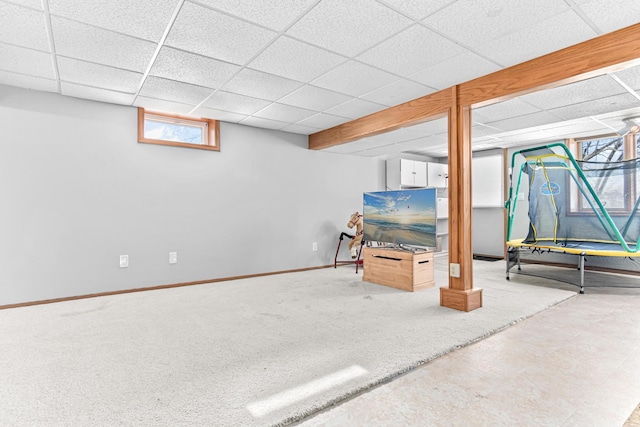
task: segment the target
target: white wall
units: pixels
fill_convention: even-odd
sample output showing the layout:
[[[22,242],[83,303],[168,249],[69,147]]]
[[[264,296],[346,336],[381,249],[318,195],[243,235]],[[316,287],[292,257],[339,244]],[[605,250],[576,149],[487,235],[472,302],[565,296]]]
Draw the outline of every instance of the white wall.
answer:
[[[308,150],[306,136],[221,123],[221,152],[217,152],[137,143],[137,109],[65,97],[53,94],[0,86],[0,195],[0,305],[39,300],[333,264],[338,234],[345,230],[350,213],[362,208],[362,192],[384,190],[384,161]],[[129,255],[130,268],[121,269],[117,263],[121,254]],[[169,251],[178,251],[178,264],[168,265]],[[313,241],[318,242],[318,252],[311,251]]]
[[[473,153],[472,176],[472,194],[473,198],[472,221],[473,254],[503,258],[505,245],[504,220],[504,210],[503,205],[504,185],[503,157],[502,150],[489,150]]]

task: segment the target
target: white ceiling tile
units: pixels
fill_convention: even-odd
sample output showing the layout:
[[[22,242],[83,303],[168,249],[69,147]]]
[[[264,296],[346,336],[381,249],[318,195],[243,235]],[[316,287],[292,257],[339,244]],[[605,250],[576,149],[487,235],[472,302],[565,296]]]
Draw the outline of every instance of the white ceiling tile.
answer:
[[[385,72],[355,61],[348,61],[330,71],[313,81],[313,85],[318,86],[338,92],[356,97],[362,95],[382,86],[389,84],[398,78]]]
[[[270,129],[279,130],[287,126],[288,123],[271,120],[263,118],[255,117],[248,117],[239,123],[241,124],[256,127]]]
[[[521,96],[519,99],[533,105],[546,110],[569,105],[602,98],[612,95],[624,93],[626,90],[613,79],[607,75],[600,76],[569,84],[550,89],[544,90]]]
[[[274,120],[290,123],[294,123],[316,114],[316,111],[276,103],[274,103],[255,113],[254,116]]]
[[[397,140],[401,140],[412,139],[417,137],[434,135],[448,132],[448,118],[441,118],[410,126],[394,131],[399,135],[405,135]]]
[[[109,103],[127,105],[131,105],[134,99],[134,95],[120,92],[112,91],[64,82],[61,82],[61,94],[68,96],[87,99]]]
[[[21,87],[23,88],[37,90],[51,92],[57,92],[58,88],[57,81],[55,80],[48,79],[3,71],[0,70],[0,84]]]
[[[226,92],[231,92],[262,99],[273,101],[277,100],[302,86],[302,83],[293,80],[254,70],[244,68],[227,83],[223,88]]]
[[[467,46],[476,47],[550,17],[555,16],[570,8],[564,0],[494,0],[490,1],[466,0],[460,0],[426,18],[423,22],[440,33]]]
[[[476,51],[504,66],[511,66],[578,43],[597,36],[598,34],[581,18],[573,10],[569,10],[556,16],[504,36],[477,47]],[[526,45],[526,49],[521,48]]]
[[[640,66],[636,66],[614,73],[614,75],[622,80],[626,84],[633,89],[640,92]]]
[[[364,157],[376,157],[383,156],[391,154],[395,154],[400,151],[394,150],[395,147],[397,150],[398,146],[394,147],[394,144],[390,144],[390,145],[377,148],[369,149],[358,152],[358,155]]]
[[[220,88],[241,69],[238,65],[227,63],[199,55],[186,52],[168,47],[162,47],[158,56],[150,72],[151,75],[207,87],[212,88]]]
[[[374,103],[357,98],[353,98],[353,99],[335,107],[326,110],[325,112],[333,115],[355,119],[386,109],[387,107],[383,105]]]
[[[139,95],[154,98],[194,105],[198,104],[210,95],[213,91],[208,88],[156,77],[150,76],[145,81],[143,86]]]
[[[195,4],[186,2],[183,6],[166,40],[166,45],[171,46],[217,59],[238,64],[244,64],[270,43],[277,33]]]
[[[530,128],[557,122],[561,120],[557,116],[544,111],[534,113],[488,123],[488,125],[492,126],[508,131]]]
[[[297,22],[287,31],[288,35],[341,54],[351,57],[360,53],[411,24],[412,21],[385,6],[373,0],[323,0]]]
[[[299,125],[297,124],[293,124],[282,128],[282,130],[287,132],[299,134],[308,135],[318,132],[320,129],[308,126]]]
[[[39,10],[43,10],[42,0],[4,0],[7,2],[16,4],[20,6],[28,7]]]
[[[55,15],[64,17],[120,33],[141,38],[155,42],[159,42],[177,5],[177,0],[111,0],[107,1],[101,0],[48,0],[50,12]]]
[[[431,0],[427,1],[421,0],[381,0],[380,2],[385,4],[409,16],[414,19],[420,20],[450,4],[456,0]]]
[[[281,36],[271,45],[266,49],[248,65],[251,68],[303,82],[308,82],[321,75],[339,64],[345,60],[343,57],[327,51],[287,37]]]
[[[404,79],[400,79],[388,85],[372,91],[362,96],[361,98],[370,101],[389,106],[394,106],[429,94],[435,92],[435,89]]]
[[[597,115],[640,106],[640,101],[628,93],[617,95],[581,103],[558,108],[550,110],[550,112],[565,120],[569,120],[584,117]]]
[[[323,113],[320,113],[307,119],[301,121],[296,124],[306,126],[313,127],[321,129],[327,129],[338,125],[346,122],[348,119]]]
[[[52,16],[52,25],[56,51],[57,54],[124,69],[140,72],[144,72],[154,53],[157,44],[82,24],[62,18]]]
[[[282,31],[318,0],[254,0],[248,1],[226,0],[193,0],[200,3],[224,12],[241,17],[245,19],[273,29],[277,31]]]
[[[248,117],[247,115],[240,114],[203,107],[200,107],[194,111],[191,115],[200,117],[207,118],[228,122],[237,123]]]
[[[44,16],[44,12],[0,2],[0,41],[43,51],[49,51],[49,45]]]
[[[470,51],[467,51],[461,54],[443,61],[409,76],[410,79],[420,82],[428,86],[438,89],[444,89],[491,73],[502,69],[498,65]]]
[[[534,113],[540,111],[540,109],[521,101],[522,100],[516,98],[511,100],[497,103],[487,106],[479,108],[474,108],[472,112],[472,118],[474,122],[486,123],[493,122],[504,119]]]
[[[310,85],[305,85],[286,96],[278,101],[280,103],[311,109],[317,111],[324,111],[352,99],[352,97],[325,89]]]
[[[222,91],[218,91],[202,106],[209,108],[232,112],[247,115],[251,115],[272,103],[269,101]]]
[[[364,62],[405,77],[450,58],[465,52],[465,49],[430,30],[417,24],[389,39],[359,56],[358,59]]]
[[[141,83],[143,74],[92,63],[82,61],[74,59],[58,56],[57,60],[60,79],[64,81],[116,91],[122,92],[135,93]]]
[[[636,0],[593,0],[580,5],[580,9],[584,12],[586,16],[590,19],[605,33],[611,32],[624,27],[636,24],[640,21],[640,2]]]
[[[142,107],[151,111],[159,112],[163,112],[171,114],[188,115],[189,113],[194,107],[193,105],[184,104],[175,102],[150,98],[142,96],[137,96],[134,102],[134,106]]]
[[[0,62],[0,69],[7,71],[51,79],[55,79],[53,64],[51,54],[46,53],[15,46],[0,43],[0,58],[3,58]]]
[[[477,125],[472,127],[471,134],[474,141],[479,138],[483,138],[487,136],[493,135],[504,132],[504,129],[500,129],[492,127]]]

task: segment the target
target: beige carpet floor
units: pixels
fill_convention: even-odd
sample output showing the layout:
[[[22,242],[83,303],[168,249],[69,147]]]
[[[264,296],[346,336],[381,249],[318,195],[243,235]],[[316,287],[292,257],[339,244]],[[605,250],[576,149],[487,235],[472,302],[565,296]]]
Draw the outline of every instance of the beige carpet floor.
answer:
[[[439,307],[439,287],[447,285],[447,259],[436,258],[436,288],[411,293],[362,281],[352,266],[348,266],[179,288],[119,295],[0,311],[0,401],[3,425],[54,426],[257,426],[284,425],[395,377],[445,353],[478,340],[577,294],[572,290],[527,285],[539,279],[522,276],[509,282],[504,279],[504,262],[474,262],[474,286],[484,288],[484,308],[467,313]]]

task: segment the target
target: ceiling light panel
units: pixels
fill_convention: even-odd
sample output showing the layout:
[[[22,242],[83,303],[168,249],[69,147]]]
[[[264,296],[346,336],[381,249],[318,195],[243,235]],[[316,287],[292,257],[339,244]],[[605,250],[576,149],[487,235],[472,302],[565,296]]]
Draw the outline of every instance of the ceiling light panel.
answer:
[[[51,54],[6,44],[0,43],[0,58],[3,58],[0,62],[0,69],[16,73],[21,73],[38,77],[53,79],[55,78]]]
[[[382,86],[388,85],[398,78],[385,72],[355,61],[348,61],[330,71],[313,81],[313,85],[318,86],[338,92],[353,96],[358,97]]]
[[[302,82],[307,83],[345,61],[344,57],[338,55],[330,52],[287,37],[281,36],[271,45],[267,48],[248,65],[251,68]]]
[[[622,94],[562,107],[555,109],[549,111],[565,120],[569,120],[589,116],[593,116],[636,107],[640,106],[640,101],[628,93]]]
[[[212,97],[207,100],[203,106],[205,107],[247,115],[251,115],[272,103],[269,101],[259,99],[236,94],[222,91],[217,91]]]
[[[183,6],[166,40],[166,45],[213,58],[237,64],[244,64],[272,41],[276,33],[195,4],[186,2]]]
[[[122,92],[135,93],[137,90],[142,78],[143,74],[134,72],[64,57],[58,56],[57,60],[60,79],[64,81],[116,91]]]
[[[303,85],[302,83],[282,77],[250,69],[244,68],[228,82],[224,85],[223,90],[257,98],[273,101],[277,100],[290,93]]]
[[[613,79],[607,75],[600,76],[565,85],[528,94],[520,97],[521,100],[545,110],[581,103],[598,99],[613,95],[625,93],[625,89]]]
[[[564,0],[538,0],[534,2],[529,0],[494,0],[490,2],[484,1],[458,1],[426,18],[423,22],[440,33],[469,47],[478,47],[484,44],[561,13],[570,8]]]
[[[52,25],[55,44],[57,54],[119,68],[140,72],[144,72],[153,55],[157,45],[154,43],[71,21],[67,19],[52,16]]]
[[[278,31],[283,30],[315,3],[318,0],[254,0],[248,1],[226,0],[191,0],[242,18]]]
[[[57,92],[58,88],[57,81],[49,79],[8,72],[0,70],[0,84],[9,85],[29,89],[51,92]]]
[[[290,123],[294,123],[316,114],[316,111],[280,104],[274,103],[255,113],[253,116]]]
[[[425,69],[413,74],[409,75],[408,78],[437,89],[444,89],[463,82],[492,73],[501,69],[501,67],[490,61],[472,52],[466,51],[461,54],[445,60]]]
[[[382,110],[387,108],[386,106],[356,98],[354,98],[344,103],[325,111],[327,113],[352,119],[356,119]]]
[[[325,89],[310,85],[305,85],[281,99],[278,102],[303,108],[311,109],[317,111],[323,111],[341,104],[352,99],[352,97]]]
[[[466,51],[464,48],[420,25],[415,25],[358,56],[357,59],[366,63],[394,73],[401,76],[408,76]]]
[[[149,76],[146,80],[140,91],[140,95],[144,96],[187,104],[195,105],[200,103],[213,92],[210,88],[203,87],[166,79]]]
[[[381,0],[381,2],[409,16],[414,19],[420,20],[436,12],[446,6],[452,3],[453,0],[431,0],[427,1],[421,0]]]
[[[400,30],[410,25],[412,21],[374,0],[323,0],[318,4],[287,31],[288,35],[341,54],[352,57],[380,42]]]
[[[584,12],[586,16],[594,22],[603,33],[607,33],[640,22],[640,3],[636,0],[593,0],[580,5],[580,9]],[[617,13],[610,13],[613,11]]]
[[[16,5],[0,2],[0,42],[8,43],[43,51],[49,51],[49,44],[46,30],[44,13]]]
[[[529,27],[522,28],[514,32],[488,42],[476,48],[477,52],[505,67],[517,64],[578,43],[597,36],[598,34],[582,19],[571,9],[565,12]],[[521,48],[527,46],[526,50]]]
[[[155,42],[159,42],[173,14],[178,2],[174,0],[111,0],[107,1],[101,0],[48,0],[50,12],[54,15],[60,16],[120,33],[149,40]]]
[[[61,82],[61,92],[63,95],[93,100],[110,103],[125,105],[131,105],[134,99],[134,95],[130,94],[96,88],[84,86],[66,82]]]
[[[150,75],[161,77],[207,87],[212,88],[219,88],[232,78],[241,68],[240,66],[216,60],[203,56],[163,46],[150,71]]]
[[[187,115],[195,106],[186,104],[175,102],[150,98],[142,96],[137,96],[134,102],[134,106],[142,107],[151,111],[163,112],[173,114]]]
[[[401,79],[364,95],[360,98],[388,106],[394,106],[426,95],[435,92],[435,90],[426,86],[405,79]]]

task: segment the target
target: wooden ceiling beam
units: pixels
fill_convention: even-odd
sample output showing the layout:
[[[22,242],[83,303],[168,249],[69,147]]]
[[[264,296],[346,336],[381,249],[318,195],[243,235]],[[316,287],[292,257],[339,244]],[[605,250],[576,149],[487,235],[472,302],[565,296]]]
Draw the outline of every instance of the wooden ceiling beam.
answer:
[[[461,84],[458,89],[458,106],[470,106],[477,107],[502,101],[524,94],[577,81],[640,64],[640,23],[639,23],[493,73]],[[309,148],[317,150],[334,146],[446,116],[454,102],[451,98],[451,87],[349,122],[309,135]]]

